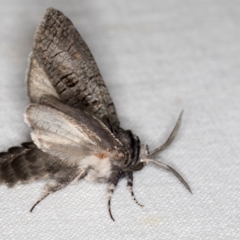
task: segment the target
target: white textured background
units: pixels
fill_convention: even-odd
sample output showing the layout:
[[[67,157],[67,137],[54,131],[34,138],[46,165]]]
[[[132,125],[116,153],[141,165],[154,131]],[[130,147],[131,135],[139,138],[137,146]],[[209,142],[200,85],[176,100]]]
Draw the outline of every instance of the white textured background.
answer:
[[[83,181],[58,192],[44,200],[31,215],[29,210],[40,194],[44,183],[40,182],[8,189],[4,186],[0,186],[0,239],[126,239],[240,239],[240,4],[240,0],[130,0],[97,0],[59,1],[27,0],[0,0],[0,135],[1,151],[29,139],[29,130],[23,121],[23,112],[28,103],[26,87],[24,80],[28,54],[31,49],[33,35],[47,8],[51,6],[63,11],[73,22],[87,43],[95,57],[116,106],[123,127],[131,129],[140,137],[143,143],[147,143],[153,148],[164,142],[174,125],[180,111],[185,110],[182,125],[176,140],[169,149],[160,155],[161,160],[176,168],[185,178],[192,188],[194,194],[190,195],[169,172],[150,165],[135,175],[135,193],[140,202],[146,206],[143,210],[133,202],[127,189],[125,180],[121,181],[113,198],[112,209],[116,222],[112,222],[108,216],[106,204],[106,184],[90,184]]]

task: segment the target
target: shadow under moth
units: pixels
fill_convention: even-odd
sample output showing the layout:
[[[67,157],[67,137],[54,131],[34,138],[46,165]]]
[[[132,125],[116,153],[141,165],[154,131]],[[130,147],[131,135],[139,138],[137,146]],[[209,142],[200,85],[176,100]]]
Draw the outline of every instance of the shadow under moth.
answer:
[[[126,177],[129,190],[134,201],[139,205],[133,193],[133,172],[140,170],[149,163],[154,163],[172,172],[191,193],[190,187],[177,171],[163,163],[152,159],[152,156],[165,149],[172,142],[180,124],[182,113],[169,137],[165,143],[153,151],[149,151],[148,146],[141,145],[139,138],[130,131],[121,128],[114,105],[102,78],[92,54],[71,21],[59,11],[49,7],[42,22],[35,33],[34,40],[27,76],[28,91],[31,103],[26,109],[25,121],[32,129],[31,137],[33,142],[23,143],[21,147],[12,147],[6,152],[0,153],[0,182],[11,187],[19,183],[26,183],[40,179],[48,179],[41,196],[31,209],[30,212],[47,196],[67,186],[84,178],[88,181],[108,183],[108,209],[111,219],[114,220],[110,207],[112,195],[120,179]]]

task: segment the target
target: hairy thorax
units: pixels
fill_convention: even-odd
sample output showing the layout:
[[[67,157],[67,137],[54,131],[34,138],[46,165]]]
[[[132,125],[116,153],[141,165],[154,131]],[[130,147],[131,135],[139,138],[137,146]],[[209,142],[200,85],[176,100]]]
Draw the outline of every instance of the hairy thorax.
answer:
[[[97,156],[93,155],[92,155],[82,159],[79,165],[79,168],[83,169],[87,172],[86,173],[85,179],[90,182],[105,182],[109,179],[111,172],[111,167],[112,169],[111,163],[109,158],[101,158]]]

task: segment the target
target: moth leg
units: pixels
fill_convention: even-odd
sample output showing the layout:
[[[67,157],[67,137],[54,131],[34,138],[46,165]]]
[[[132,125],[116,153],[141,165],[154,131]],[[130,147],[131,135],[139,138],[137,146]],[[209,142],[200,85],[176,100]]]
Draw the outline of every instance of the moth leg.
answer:
[[[120,177],[121,176],[117,176],[117,178],[112,181],[108,188],[108,211],[110,216],[113,221],[115,221],[115,220],[112,215],[111,210],[111,199],[115,189],[119,181]]]
[[[127,186],[130,191],[132,198],[135,203],[141,207],[144,207],[144,205],[140,204],[137,200],[134,194],[133,189],[133,173],[130,173],[128,176],[127,182]]]
[[[44,199],[51,194],[57,191],[62,189],[71,183],[78,181],[85,175],[83,171],[79,169],[79,170],[76,171],[72,173],[67,172],[64,174],[67,174],[67,177],[63,177],[59,178],[58,179],[46,184],[44,188],[44,190],[43,194],[38,201],[34,204],[30,210],[31,213],[37,205]]]
[[[175,125],[175,126],[170,135],[164,144],[150,152],[148,155],[149,156],[153,155],[159,152],[164,150],[171,144],[175,137],[177,133],[180,126],[183,113],[183,111],[181,111],[181,112]]]
[[[43,194],[41,198],[34,204],[30,210],[31,213],[37,205],[44,199],[49,195],[63,188],[69,184],[70,183],[66,183],[68,182],[62,184],[57,182],[53,182],[46,184],[44,188],[45,189]]]

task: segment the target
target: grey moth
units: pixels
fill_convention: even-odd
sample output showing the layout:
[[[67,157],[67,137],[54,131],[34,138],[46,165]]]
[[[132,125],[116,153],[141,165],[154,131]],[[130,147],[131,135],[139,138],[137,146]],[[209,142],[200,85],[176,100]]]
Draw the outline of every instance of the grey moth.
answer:
[[[147,146],[141,145],[138,137],[129,130],[125,130],[121,128],[114,105],[91,53],[84,41],[69,19],[56,9],[49,8],[35,34],[27,76],[28,92],[31,103],[27,108],[25,114],[25,120],[32,130],[31,136],[32,142],[24,143],[19,147],[12,147],[6,152],[0,153],[0,183],[5,184],[10,187],[20,183],[27,183],[34,180],[43,179],[48,180],[41,196],[31,209],[30,212],[47,196],[67,186],[71,183],[84,179],[91,182],[102,182],[108,184],[108,209],[111,219],[114,220],[110,207],[112,195],[120,179],[127,177],[127,185],[134,201],[141,206],[137,201],[133,192],[133,173],[140,170],[149,163],[157,164],[173,173],[191,193],[189,185],[173,168],[159,161],[152,159],[153,155],[162,151],[172,142],[180,124],[182,113],[167,141],[162,146],[150,152]]]

